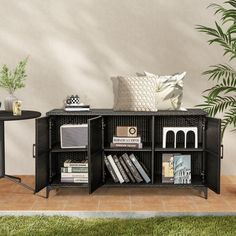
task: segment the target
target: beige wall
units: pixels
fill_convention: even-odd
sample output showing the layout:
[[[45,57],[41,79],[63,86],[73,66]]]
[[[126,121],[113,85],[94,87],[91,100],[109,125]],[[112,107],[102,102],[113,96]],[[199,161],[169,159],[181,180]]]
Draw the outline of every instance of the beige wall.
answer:
[[[109,78],[111,75],[128,74],[144,70],[161,74],[171,74],[177,72],[187,71],[184,92],[184,106],[191,107],[201,102],[201,92],[211,85],[201,76],[201,72],[207,68],[209,64],[221,63],[226,60],[222,57],[222,51],[217,47],[209,47],[206,42],[207,37],[197,32],[194,28],[196,24],[211,24],[215,21],[211,10],[206,8],[212,0],[201,1],[197,0],[118,0],[44,0],[0,0],[0,64],[5,63],[13,67],[22,57],[29,56],[27,88],[18,91],[16,95],[23,101],[24,108],[38,110],[44,113],[49,110],[61,106],[66,95],[78,93],[84,102],[95,108],[111,108],[113,104],[112,84]],[[31,148],[34,138],[34,121],[22,121],[20,122],[9,122],[6,126],[6,138],[7,172],[15,174],[34,174],[34,161],[31,155]],[[225,157],[222,163],[223,174],[236,174],[235,153],[236,153],[235,134],[227,132],[224,140],[225,150]],[[2,88],[0,94],[0,100],[3,101],[7,94]]]

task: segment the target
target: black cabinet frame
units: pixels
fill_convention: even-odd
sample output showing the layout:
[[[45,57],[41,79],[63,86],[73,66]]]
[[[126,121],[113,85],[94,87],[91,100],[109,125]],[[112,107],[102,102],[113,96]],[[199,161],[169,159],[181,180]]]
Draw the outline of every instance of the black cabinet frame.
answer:
[[[182,188],[192,187],[197,188],[204,193],[204,197],[207,198],[207,189],[209,188],[219,194],[220,190],[221,134],[221,121],[218,119],[207,117],[206,113],[200,109],[190,109],[187,111],[169,111],[147,112],[118,112],[111,110],[97,109],[87,112],[66,112],[62,110],[55,109],[47,113],[47,116],[36,120],[36,141],[35,150],[36,168],[35,193],[46,187],[46,198],[51,189],[57,189],[63,187],[84,187],[88,188],[88,192],[92,193],[101,186],[124,187],[173,187]],[[150,173],[151,183],[121,184],[113,183],[104,166],[104,155],[111,154],[120,154],[125,152],[130,153],[136,153],[138,157],[146,166]],[[161,179],[162,164],[161,159],[162,154],[168,152],[178,152],[191,154],[192,172],[192,184],[186,185],[162,184]],[[198,148],[162,148],[162,128],[166,126],[175,127],[191,126],[198,127]],[[59,126],[68,123],[88,123],[88,148],[82,149],[61,149],[59,141]],[[89,167],[89,180],[88,184],[69,183],[61,183],[59,176],[59,169],[63,162],[66,158],[84,159],[88,159]],[[144,145],[143,149],[132,149],[122,148],[112,149],[108,146],[111,141],[117,125],[133,125],[138,126],[138,131],[141,136]]]

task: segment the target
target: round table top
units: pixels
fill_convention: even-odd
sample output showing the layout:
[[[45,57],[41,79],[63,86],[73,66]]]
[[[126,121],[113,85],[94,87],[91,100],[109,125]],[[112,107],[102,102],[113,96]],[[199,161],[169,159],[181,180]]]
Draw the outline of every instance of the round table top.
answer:
[[[0,121],[8,121],[21,120],[37,118],[41,116],[41,113],[36,111],[23,110],[22,113],[22,115],[18,116],[14,116],[12,111],[1,111],[0,109]]]

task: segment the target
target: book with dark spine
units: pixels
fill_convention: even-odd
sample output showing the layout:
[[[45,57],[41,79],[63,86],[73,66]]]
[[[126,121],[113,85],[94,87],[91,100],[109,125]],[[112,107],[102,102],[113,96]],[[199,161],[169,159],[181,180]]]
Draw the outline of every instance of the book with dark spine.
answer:
[[[123,159],[121,158],[123,157],[119,157],[119,160],[122,166],[130,179],[134,184],[136,182],[132,174],[126,165]]]
[[[135,179],[138,183],[142,182],[143,180],[136,168],[132,162],[127,154],[126,153],[122,155],[122,157],[127,166],[133,175]]]
[[[143,144],[141,143],[111,143],[110,146],[112,148],[134,148],[141,149],[143,148]]]
[[[115,183],[118,183],[119,181],[118,177],[116,175],[111,165],[106,156],[104,156],[104,161],[108,170],[112,177]]]
[[[147,174],[149,176],[151,176],[151,173],[150,170],[144,165],[145,164],[140,161],[139,162],[140,164],[144,170]]]
[[[135,154],[132,154],[129,156],[131,160],[135,166],[136,168],[139,172],[143,178],[146,182],[147,183],[149,183],[151,181],[149,177],[140,164],[137,159],[134,155]]]
[[[123,178],[126,183],[130,182],[130,181],[123,168],[121,165],[121,163],[120,163],[118,158],[115,154],[113,157],[113,159],[119,170]]]
[[[119,181],[121,184],[124,183],[124,180],[120,172],[113,159],[111,155],[108,155],[107,158],[111,165],[113,169],[116,174],[117,178],[119,179]]]
[[[83,179],[75,177],[69,178],[71,177],[62,177],[61,180],[62,183],[88,183],[88,177],[87,179],[85,178]]]

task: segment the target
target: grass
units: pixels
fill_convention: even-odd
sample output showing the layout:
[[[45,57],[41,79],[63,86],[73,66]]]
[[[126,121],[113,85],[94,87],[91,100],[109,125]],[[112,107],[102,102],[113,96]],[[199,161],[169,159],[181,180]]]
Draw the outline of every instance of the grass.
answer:
[[[24,217],[4,217],[0,217],[0,236],[9,235],[35,235],[39,236],[44,235],[64,235],[89,235],[93,236],[100,235],[104,236],[109,235],[109,236],[122,235],[161,235],[165,236],[170,235],[189,235],[193,236],[206,235],[206,236],[213,235],[215,236],[220,235],[228,236],[229,235],[236,235],[236,216],[214,217],[206,216],[208,217],[159,217],[144,219],[82,219],[70,217],[61,217],[57,216],[51,217],[42,216]]]

